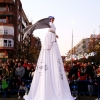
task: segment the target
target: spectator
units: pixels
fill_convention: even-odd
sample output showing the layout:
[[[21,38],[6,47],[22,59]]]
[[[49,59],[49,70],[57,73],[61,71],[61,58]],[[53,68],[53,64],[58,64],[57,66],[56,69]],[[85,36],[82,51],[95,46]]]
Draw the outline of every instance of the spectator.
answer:
[[[17,91],[15,90],[18,90],[18,87],[16,83],[18,82],[16,82],[13,80],[12,80],[9,85],[10,85],[10,93],[12,94],[16,94]]]
[[[24,63],[24,62],[21,58],[20,60],[21,64],[22,67]]]
[[[7,63],[5,62],[3,63],[2,72],[2,76],[5,76]]]
[[[24,62],[23,67],[26,68],[27,68],[27,66],[31,67],[29,63],[28,65],[28,61],[27,58]]]
[[[93,68],[90,62],[88,62],[87,69],[87,77],[88,79],[90,75],[93,79]]]
[[[97,69],[95,65],[93,65],[93,70],[92,68],[93,75],[93,79],[95,79],[97,75]]]
[[[93,77],[94,83],[93,88],[93,92],[96,93],[98,92],[98,86],[97,77],[98,69],[94,64],[93,67]]]
[[[8,69],[9,69],[13,68],[10,63],[11,62],[7,63]]]
[[[24,82],[22,82],[19,88],[18,95],[18,99],[23,98],[23,97],[25,94],[26,92],[27,94],[28,90]]]
[[[65,66],[66,77],[67,76],[68,77],[70,70],[71,64],[69,64]]]
[[[79,79],[78,77],[79,81],[78,83],[79,87],[80,88],[78,88],[80,93],[83,94],[87,92],[87,85],[86,81],[87,77],[87,63],[84,63],[83,68],[82,66],[80,70],[78,70],[78,75]]]
[[[10,72],[8,68],[8,66],[6,66],[5,71],[6,69],[5,75],[4,75],[6,79],[10,79]]]
[[[15,62],[18,63],[19,63],[19,59],[16,59]]]
[[[68,77],[71,78],[73,74],[74,74],[76,78],[78,77],[77,72],[78,74],[78,68],[76,64],[76,62],[74,62],[73,65],[70,70]]]
[[[15,75],[20,78],[23,78],[24,74],[25,74],[25,70],[23,66],[22,67],[20,61],[18,64],[18,68],[15,69]]]
[[[77,65],[78,69],[81,69],[81,66],[80,61],[77,61]]]
[[[93,80],[91,76],[89,76],[88,81],[88,90],[90,97],[93,93]]]
[[[28,65],[25,70],[24,78],[27,80],[31,79],[30,78],[29,73],[30,75],[31,69]]]
[[[5,75],[2,80],[2,90],[4,91],[3,98],[6,98],[8,94],[8,86],[9,86],[6,80]]]
[[[32,68],[30,73],[29,74],[30,79],[32,80],[34,76],[34,72],[35,70],[36,69]]]
[[[100,100],[100,65],[98,68],[97,78],[98,84],[98,98],[94,100]]]
[[[69,84],[71,91],[72,95],[77,98],[78,96],[78,83],[77,79],[74,74],[73,74],[71,78],[69,80]]]

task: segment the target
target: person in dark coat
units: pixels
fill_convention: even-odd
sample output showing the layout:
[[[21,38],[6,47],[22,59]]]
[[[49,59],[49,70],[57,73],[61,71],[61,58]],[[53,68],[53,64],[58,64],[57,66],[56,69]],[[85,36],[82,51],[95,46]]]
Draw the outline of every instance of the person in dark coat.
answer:
[[[100,100],[100,66],[99,64],[97,76],[98,86],[98,98],[94,100]]]
[[[73,65],[70,70],[68,78],[71,78],[73,74],[74,74],[77,79],[78,77],[78,68],[76,64],[76,62],[74,62]]]
[[[90,62],[88,62],[87,71],[87,76],[88,78],[91,77],[93,78],[93,68]]]

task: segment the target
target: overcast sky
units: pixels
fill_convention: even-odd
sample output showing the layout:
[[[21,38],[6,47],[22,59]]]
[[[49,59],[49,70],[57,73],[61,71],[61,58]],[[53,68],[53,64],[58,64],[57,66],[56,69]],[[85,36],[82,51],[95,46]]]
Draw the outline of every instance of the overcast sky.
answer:
[[[91,34],[94,34],[94,30],[95,30],[95,34],[99,34],[100,32],[100,27],[99,29],[100,23],[100,0],[21,0],[23,8],[29,20],[33,22],[34,24],[37,20],[48,17],[49,16],[54,16],[55,18],[56,33],[59,36],[58,43],[61,54],[61,55],[65,55],[71,48],[72,32],[72,26],[73,28],[73,32],[74,36],[73,37],[74,46],[83,38],[89,38]],[[48,30],[46,29],[41,29],[43,30],[38,30],[34,31],[34,35],[39,37],[42,41],[42,44],[45,36]],[[72,25],[72,21],[74,21],[74,25]]]

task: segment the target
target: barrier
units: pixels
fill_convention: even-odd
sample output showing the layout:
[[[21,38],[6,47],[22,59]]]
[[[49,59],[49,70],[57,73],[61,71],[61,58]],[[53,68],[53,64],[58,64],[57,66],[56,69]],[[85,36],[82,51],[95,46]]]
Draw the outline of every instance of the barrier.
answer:
[[[99,95],[100,90],[98,89],[100,89],[100,85],[97,80],[93,80],[90,85],[90,82],[87,80],[83,81],[77,80],[72,80],[74,81],[70,81],[69,84],[71,92],[73,95],[94,95],[98,96],[99,99],[100,97],[100,93]],[[12,82],[11,78],[10,80],[7,80],[7,81],[9,85],[9,89],[8,89],[10,93],[14,93],[15,91],[16,95],[19,91],[19,90],[18,88],[14,90],[15,89],[11,90],[13,89],[10,89],[10,83]],[[26,86],[28,88],[28,92],[29,91],[32,80],[19,79],[21,80],[19,81],[24,81]],[[5,91],[1,89],[1,93],[3,94],[4,92]],[[24,91],[20,91],[21,92],[26,92]]]
[[[93,80],[90,84],[90,81],[87,80],[83,81],[77,80],[73,80],[72,82],[71,80],[69,84],[71,92],[73,95],[98,95],[99,98],[100,96],[99,91],[100,93],[99,86],[100,86],[97,80]]]

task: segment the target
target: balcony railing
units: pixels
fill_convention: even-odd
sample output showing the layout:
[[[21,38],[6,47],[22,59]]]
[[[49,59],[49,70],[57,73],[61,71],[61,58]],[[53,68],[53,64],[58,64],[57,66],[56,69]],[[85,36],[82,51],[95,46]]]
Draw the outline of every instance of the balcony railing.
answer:
[[[6,11],[6,7],[0,7],[0,12],[2,12]]]
[[[0,3],[5,3],[14,4],[15,2],[15,0],[0,0]]]
[[[14,16],[14,13],[12,12],[2,11],[1,13],[0,11],[0,16]]]

